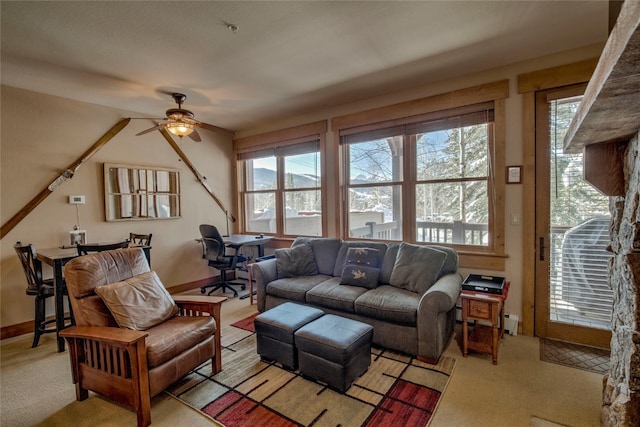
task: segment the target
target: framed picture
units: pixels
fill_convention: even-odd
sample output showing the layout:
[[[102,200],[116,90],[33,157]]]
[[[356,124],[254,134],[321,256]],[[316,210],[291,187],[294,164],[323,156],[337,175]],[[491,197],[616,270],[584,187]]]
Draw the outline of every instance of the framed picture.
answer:
[[[522,182],[522,166],[508,166],[507,169],[507,176],[506,183],[509,184],[518,184]]]
[[[75,246],[78,244],[86,244],[87,242],[87,235],[86,230],[72,230],[69,232],[70,236],[70,244],[71,246]]]

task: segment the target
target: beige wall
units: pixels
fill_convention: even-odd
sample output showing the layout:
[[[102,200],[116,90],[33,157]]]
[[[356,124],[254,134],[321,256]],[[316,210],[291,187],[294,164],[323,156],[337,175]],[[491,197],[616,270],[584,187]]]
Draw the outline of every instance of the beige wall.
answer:
[[[75,222],[75,208],[67,203],[67,195],[86,195],[88,204],[81,206],[81,226],[87,229],[90,241],[116,240],[126,237],[130,231],[153,233],[152,265],[168,288],[212,275],[200,256],[200,248],[193,240],[198,234],[198,224],[207,222],[224,228],[224,215],[160,135],[153,133],[139,138],[133,135],[151,125],[146,120],[133,122],[84,165],[73,179],[65,183],[1,241],[0,321],[3,327],[33,319],[32,299],[24,294],[25,280],[12,247],[16,240],[33,243],[38,247],[51,247],[64,243]],[[80,154],[121,118],[137,114],[35,93],[2,86],[1,195],[2,224],[51,181]],[[518,74],[565,64],[599,56],[603,45],[597,45],[472,75],[438,82],[351,104],[336,106],[241,132],[238,136],[242,137],[316,121],[507,78],[510,82],[510,96],[506,101],[506,165],[522,165],[522,100],[516,88]],[[102,167],[103,162],[114,162],[173,167],[182,170],[183,217],[179,219],[113,223],[105,222],[103,210]],[[203,175],[207,176],[214,191],[235,215],[232,205],[235,197],[232,176],[233,170],[231,142],[225,138],[202,130],[203,143],[196,144],[186,138],[180,145]],[[522,317],[522,227],[508,223],[513,213],[522,216],[522,185],[506,185],[506,264],[505,271],[472,271],[505,276],[513,283],[505,310]],[[326,176],[332,189],[337,174],[337,162],[327,162]],[[337,194],[327,194],[328,218],[336,217]],[[331,131],[327,135],[328,145],[336,144]],[[330,223],[329,235],[337,235],[334,224]],[[473,272],[462,268],[463,275]]]
[[[26,280],[12,246],[17,241],[32,243],[38,248],[54,247],[68,242],[68,233],[76,223],[76,209],[67,201],[68,195],[86,195],[86,204],[79,206],[81,228],[86,229],[89,241],[114,241],[126,238],[130,232],[153,233],[152,266],[167,287],[209,277],[214,273],[201,258],[201,248],[193,239],[199,236],[198,225],[207,222],[226,229],[224,214],[160,134],[156,132],[142,136],[134,135],[154,124],[147,120],[133,120],[126,127],[81,167],[72,179],[64,183],[1,240],[0,257],[0,325],[4,327],[33,319],[33,298],[25,295]],[[3,224],[52,181],[122,117],[140,117],[138,114],[2,86],[1,137],[1,219]],[[106,162],[170,167],[181,171],[182,217],[178,219],[113,222],[105,222],[104,213],[102,166]],[[200,131],[203,141],[198,144],[187,138],[178,143],[196,167],[208,180],[214,192],[229,209],[233,206],[232,165],[232,144],[230,138],[207,131]],[[53,305],[49,300],[46,313],[53,314]]]

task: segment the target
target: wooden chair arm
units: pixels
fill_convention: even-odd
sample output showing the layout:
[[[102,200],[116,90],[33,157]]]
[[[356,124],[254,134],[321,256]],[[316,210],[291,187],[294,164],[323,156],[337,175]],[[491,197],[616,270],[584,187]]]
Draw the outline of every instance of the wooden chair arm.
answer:
[[[141,340],[143,340],[148,336],[148,332],[130,330],[125,328],[90,326],[72,326],[61,331],[59,335],[65,338],[88,339],[119,345],[129,345]]]
[[[216,309],[217,306],[219,311],[219,302],[208,301],[206,296],[198,296],[176,295],[172,297],[180,309],[182,314],[191,315],[207,315],[214,316]]]

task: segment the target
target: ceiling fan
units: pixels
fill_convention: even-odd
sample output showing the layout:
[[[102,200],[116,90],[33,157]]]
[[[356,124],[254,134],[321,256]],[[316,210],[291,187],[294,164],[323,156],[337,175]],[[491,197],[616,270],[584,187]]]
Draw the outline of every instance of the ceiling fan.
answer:
[[[194,114],[190,111],[182,108],[182,104],[186,99],[186,95],[181,93],[170,93],[179,107],[166,110],[166,117],[158,122],[156,126],[140,132],[136,136],[142,135],[160,129],[165,128],[174,135],[181,137],[188,136],[196,142],[200,142],[201,138],[196,129],[198,127],[231,135],[235,135],[234,131],[199,121],[194,119]]]

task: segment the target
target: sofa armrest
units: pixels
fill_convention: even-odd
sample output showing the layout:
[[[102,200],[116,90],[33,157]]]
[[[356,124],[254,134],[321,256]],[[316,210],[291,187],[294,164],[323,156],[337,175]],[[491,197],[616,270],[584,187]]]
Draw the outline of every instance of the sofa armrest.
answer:
[[[418,355],[433,362],[437,361],[446,346],[455,325],[455,308],[461,289],[463,279],[461,275],[457,273],[443,275],[422,297],[419,304],[417,316],[418,344]],[[449,314],[453,309],[453,315]]]
[[[276,259],[269,259],[261,262],[252,264],[252,277],[255,281],[256,291],[256,300],[258,311],[262,313],[265,309],[266,291],[266,286],[271,282],[277,279]]]

